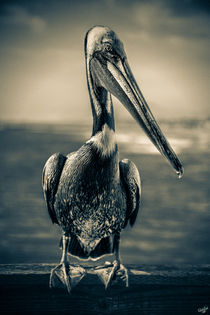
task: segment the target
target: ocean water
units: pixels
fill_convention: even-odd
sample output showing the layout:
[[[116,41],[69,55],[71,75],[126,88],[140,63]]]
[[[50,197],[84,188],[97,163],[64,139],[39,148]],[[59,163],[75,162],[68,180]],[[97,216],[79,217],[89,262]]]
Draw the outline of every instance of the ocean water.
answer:
[[[171,264],[178,263],[191,264],[210,263],[210,237],[209,233],[210,217],[210,120],[166,121],[160,122],[161,127],[175,151],[183,162],[185,173],[182,179],[178,179],[175,173],[167,162],[158,152],[140,129],[136,125],[129,122],[117,126],[117,138],[121,158],[128,158],[134,161],[140,171],[142,184],[142,206],[135,225],[132,229],[128,227],[121,234],[121,255],[123,263],[144,264]],[[0,229],[0,263],[16,263],[57,262],[60,258],[59,243],[61,232],[59,227],[51,223],[46,209],[41,186],[41,179],[42,169],[49,156],[56,152],[67,153],[76,150],[91,136],[91,125],[70,124],[51,125],[37,124],[1,124],[0,126]]]

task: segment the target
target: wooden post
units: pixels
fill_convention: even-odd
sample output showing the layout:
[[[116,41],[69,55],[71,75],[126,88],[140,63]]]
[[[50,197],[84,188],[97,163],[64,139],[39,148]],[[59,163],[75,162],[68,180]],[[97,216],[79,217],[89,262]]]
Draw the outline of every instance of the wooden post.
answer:
[[[122,315],[126,314],[133,315],[137,314],[162,315],[176,314],[177,315],[210,314],[210,265],[194,266],[127,266],[129,271],[129,288],[119,286],[114,286],[105,291],[104,287],[98,278],[91,269],[87,267],[87,274],[73,290],[71,296],[63,290],[53,290],[49,289],[49,278],[50,270],[56,265],[44,264],[21,264],[17,265],[0,265],[0,312],[2,315],[7,314],[63,314],[74,315],[85,314],[83,315],[118,314]]]

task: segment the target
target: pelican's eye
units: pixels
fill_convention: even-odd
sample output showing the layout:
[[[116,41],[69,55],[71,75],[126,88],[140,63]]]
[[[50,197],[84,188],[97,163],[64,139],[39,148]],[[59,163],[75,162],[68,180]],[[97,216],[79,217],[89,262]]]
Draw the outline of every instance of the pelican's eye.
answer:
[[[104,44],[104,50],[108,52],[112,52],[113,49],[111,43],[107,42],[105,43]]]

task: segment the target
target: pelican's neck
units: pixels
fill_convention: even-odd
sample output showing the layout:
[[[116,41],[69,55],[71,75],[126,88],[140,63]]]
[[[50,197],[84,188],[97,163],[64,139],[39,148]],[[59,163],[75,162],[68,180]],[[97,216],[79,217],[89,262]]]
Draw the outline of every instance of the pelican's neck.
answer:
[[[89,92],[93,118],[93,125],[92,136],[101,131],[104,130],[104,126],[107,125],[111,131],[115,132],[114,115],[113,107],[112,103],[111,94],[105,89],[97,84],[97,79],[94,79],[91,73],[88,60],[86,60],[87,81],[88,85]]]

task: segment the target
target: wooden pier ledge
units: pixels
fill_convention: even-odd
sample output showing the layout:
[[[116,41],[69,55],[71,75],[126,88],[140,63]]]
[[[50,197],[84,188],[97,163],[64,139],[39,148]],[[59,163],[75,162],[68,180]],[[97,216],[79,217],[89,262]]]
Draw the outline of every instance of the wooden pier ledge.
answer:
[[[53,290],[49,289],[49,279],[50,271],[56,265],[50,264],[27,264],[5,265],[0,265],[0,314],[47,314],[92,315],[112,314],[164,315],[176,314],[177,315],[210,314],[210,265],[196,265],[178,266],[174,265],[156,266],[135,266],[131,265],[127,266],[129,273],[129,288],[118,286],[114,286],[105,291],[104,287],[96,275],[87,267],[87,274],[73,290],[70,296],[63,290]]]

